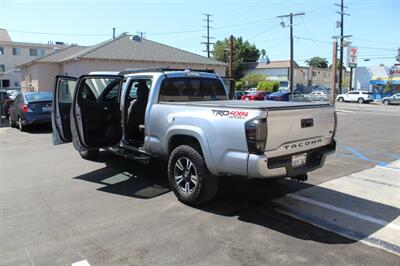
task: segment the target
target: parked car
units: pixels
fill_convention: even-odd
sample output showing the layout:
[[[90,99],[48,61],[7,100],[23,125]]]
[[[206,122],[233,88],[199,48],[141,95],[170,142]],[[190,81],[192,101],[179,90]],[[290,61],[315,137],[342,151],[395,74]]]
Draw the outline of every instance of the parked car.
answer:
[[[304,99],[304,98],[301,93],[296,91],[292,92],[291,92],[287,90],[283,90],[285,91],[280,91],[269,94],[268,99],[268,100],[279,101],[296,101],[297,98],[301,98]],[[302,100],[300,101],[304,101],[306,100]]]
[[[52,116],[53,132],[53,145],[72,142],[74,147],[84,159],[94,159],[99,153],[99,149],[106,149],[124,157],[146,163],[152,158],[164,159],[168,161],[168,179],[172,190],[179,200],[190,205],[200,205],[212,200],[218,190],[220,176],[240,176],[250,178],[282,178],[289,177],[305,181],[307,173],[323,166],[326,155],[334,151],[336,146],[334,138],[336,126],[335,107],[327,103],[305,103],[258,101],[254,102],[229,100],[222,79],[216,74],[186,70],[153,69],[83,75],[79,78],[62,76],[56,77]]]
[[[0,118],[7,118],[9,115],[9,108],[13,101],[9,96],[6,91],[2,90],[0,92]]]
[[[234,99],[238,100],[242,99],[242,96],[247,94],[243,91],[237,91],[236,90]]]
[[[245,91],[246,94],[253,93],[257,92],[257,88],[250,88]]]
[[[372,93],[367,91],[350,91],[344,94],[339,94],[336,99],[337,99],[338,102],[357,102],[361,104],[364,103],[368,103],[373,102],[373,100]]]
[[[256,92],[247,94],[242,96],[241,99],[244,100],[266,100],[268,96],[269,92],[263,91],[258,91]]]
[[[382,103],[385,105],[396,104],[400,104],[400,93],[396,93],[398,94],[395,94],[389,97],[385,97],[382,99]]]
[[[314,91],[308,94],[306,94],[303,96],[310,100],[315,101],[327,101],[329,100],[327,94],[321,91]]]
[[[10,127],[18,126],[18,127],[22,132],[26,126],[34,124],[51,124],[51,115],[52,93],[48,92],[25,92],[17,95],[14,102],[10,107],[9,115],[9,119]]]
[[[18,94],[18,91],[16,90],[7,90],[7,93],[12,100],[15,100],[15,98]]]

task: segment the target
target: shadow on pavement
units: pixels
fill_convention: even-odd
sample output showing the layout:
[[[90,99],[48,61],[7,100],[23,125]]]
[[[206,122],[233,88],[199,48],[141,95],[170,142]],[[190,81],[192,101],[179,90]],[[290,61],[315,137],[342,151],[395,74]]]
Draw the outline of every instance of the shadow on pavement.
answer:
[[[209,204],[195,208],[217,215],[232,217],[236,217],[242,222],[254,224],[303,240],[308,240],[328,244],[345,244],[354,243],[354,241],[282,214],[275,210],[274,199],[311,187],[318,189],[329,198],[340,198],[342,202],[348,202],[349,206],[364,206],[368,209],[385,213],[385,220],[390,222],[400,215],[399,209],[393,207],[345,194],[336,191],[315,186],[305,183],[283,179],[278,181],[262,180],[251,180],[228,177],[221,177],[221,183],[217,197]],[[144,199],[150,199],[161,195],[170,191],[166,172],[166,163],[153,162],[148,165],[143,165],[107,152],[103,152],[97,161],[105,163],[106,167],[74,178],[105,185],[97,190],[114,194]],[[370,235],[381,229],[383,226],[375,225],[370,228]]]
[[[147,199],[157,197],[170,191],[168,181],[166,174],[166,166],[161,162],[153,161],[148,165],[141,164],[131,160],[118,156],[112,154],[108,152],[101,152],[101,153],[97,162],[105,162],[105,167],[95,171],[75,177],[77,179],[79,179],[105,185],[97,190],[125,196]]]

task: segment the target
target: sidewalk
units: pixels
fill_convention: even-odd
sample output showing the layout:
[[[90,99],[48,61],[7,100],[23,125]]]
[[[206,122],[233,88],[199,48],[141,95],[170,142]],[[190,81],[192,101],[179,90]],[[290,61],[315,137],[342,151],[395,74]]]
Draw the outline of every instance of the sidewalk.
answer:
[[[379,166],[335,179],[322,184],[299,191],[274,200],[277,205],[277,210],[282,213],[357,241],[386,250],[400,256],[400,160],[385,166]]]

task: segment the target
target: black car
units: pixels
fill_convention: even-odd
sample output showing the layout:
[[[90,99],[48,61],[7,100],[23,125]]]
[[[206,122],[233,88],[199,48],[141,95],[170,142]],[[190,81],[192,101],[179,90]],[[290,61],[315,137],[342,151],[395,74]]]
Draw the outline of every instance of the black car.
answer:
[[[9,118],[10,126],[13,127],[17,125],[22,132],[26,126],[34,124],[51,124],[51,113],[52,97],[52,93],[48,92],[25,92],[17,95],[14,102],[10,107],[9,112]]]

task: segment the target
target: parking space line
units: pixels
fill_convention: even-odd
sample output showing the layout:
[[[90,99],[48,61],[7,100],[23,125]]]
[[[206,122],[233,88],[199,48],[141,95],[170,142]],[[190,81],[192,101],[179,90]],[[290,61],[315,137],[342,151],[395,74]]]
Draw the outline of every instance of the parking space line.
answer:
[[[90,266],[89,262],[85,259],[86,260],[79,261],[71,264],[71,266]]]
[[[26,253],[31,263],[31,265],[35,266],[34,262],[33,261],[27,248],[25,246],[24,248]]]
[[[386,166],[377,165],[376,168],[379,168],[388,170],[397,171],[395,172],[400,172],[400,169]]]
[[[329,204],[318,201],[305,197],[295,194],[288,194],[287,196],[289,197],[297,200],[306,202],[320,207],[338,212],[363,220],[383,226],[386,226],[390,228],[395,230],[400,231],[400,225],[399,225],[369,216],[358,213],[342,208]]]

